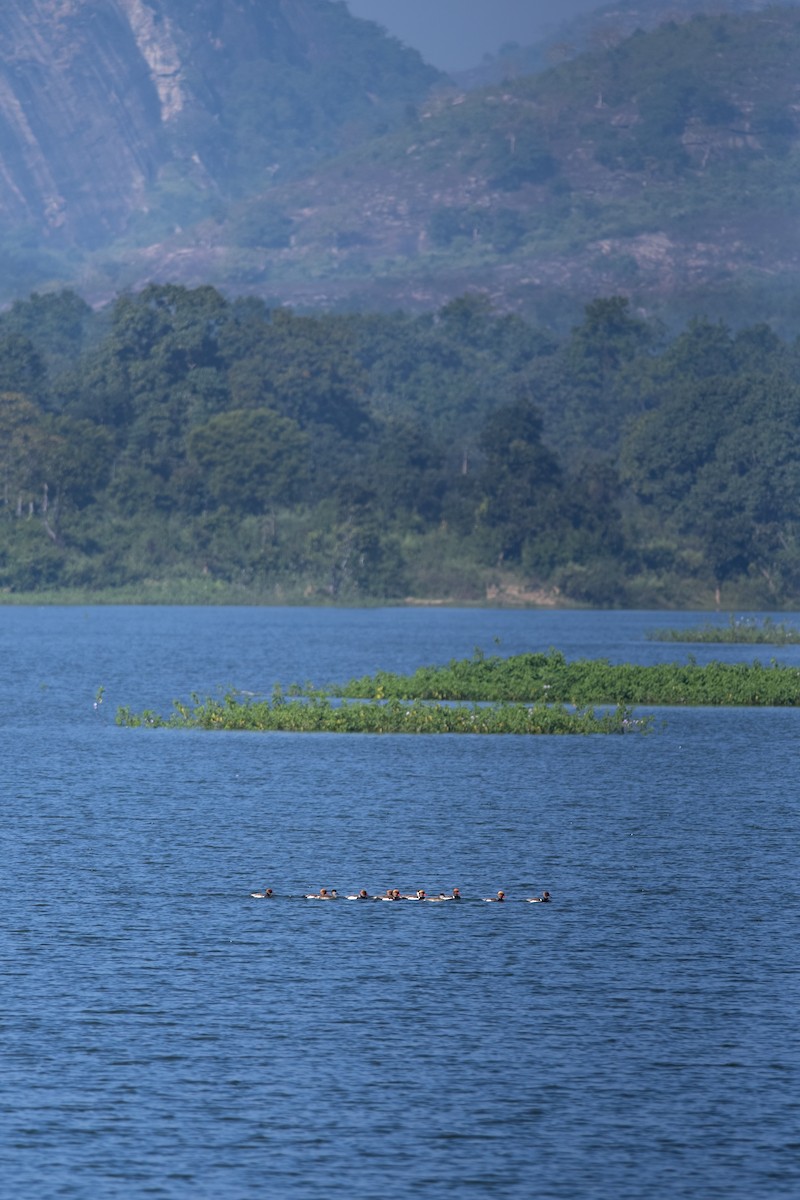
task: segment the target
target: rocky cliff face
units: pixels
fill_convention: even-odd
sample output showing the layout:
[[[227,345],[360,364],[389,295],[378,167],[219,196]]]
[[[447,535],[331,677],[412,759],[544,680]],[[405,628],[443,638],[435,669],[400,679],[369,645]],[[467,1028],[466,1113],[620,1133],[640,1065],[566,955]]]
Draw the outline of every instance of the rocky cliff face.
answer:
[[[164,172],[225,193],[226,186],[260,164],[248,162],[247,146],[265,129],[296,121],[297,112],[281,112],[281,103],[302,111],[305,121],[305,154],[337,148],[320,135],[321,123],[342,124],[336,113],[345,103],[363,116],[381,112],[385,99],[412,101],[422,95],[436,76],[413,53],[393,47],[394,65],[387,68],[379,50],[390,42],[373,25],[350,18],[343,6],[324,0],[3,0],[0,10],[0,220],[6,229],[23,226],[48,235],[53,243],[101,244],[124,229],[130,214],[147,208],[152,190]],[[375,46],[371,57],[382,67],[383,79],[363,80],[360,97],[341,73],[349,55],[366,41]],[[289,135],[281,141],[255,146],[253,154],[277,160],[264,166],[274,171],[292,154]]]
[[[141,50],[127,10],[138,7],[135,0],[117,4],[110,0],[6,0],[0,11],[0,213],[6,225],[21,223],[98,240],[118,226],[132,207],[140,204],[164,157],[162,106],[155,77]]]

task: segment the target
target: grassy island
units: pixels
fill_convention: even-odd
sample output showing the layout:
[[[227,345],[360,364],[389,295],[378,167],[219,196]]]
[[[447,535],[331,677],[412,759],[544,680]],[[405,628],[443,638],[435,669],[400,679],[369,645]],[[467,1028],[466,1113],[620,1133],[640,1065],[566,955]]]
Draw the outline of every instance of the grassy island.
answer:
[[[478,652],[472,660],[453,660],[446,666],[422,667],[409,677],[383,672],[351,681],[336,693],[350,697],[382,699],[538,703],[625,705],[641,704],[663,706],[795,706],[800,704],[800,670],[776,665],[711,663],[663,664],[656,665],[614,664],[605,659],[567,661],[561,652],[552,650],[548,653],[528,653],[507,658],[485,657]]]
[[[646,635],[648,640],[663,642],[721,644],[790,645],[800,644],[800,630],[783,622],[777,624],[769,616],[759,623],[755,618],[743,617],[737,618],[731,614],[727,625],[717,625],[710,623],[685,629],[671,628],[660,628],[648,631]]]
[[[328,698],[316,694],[288,699],[276,693],[271,700],[242,697],[239,693],[229,692],[221,699],[193,697],[190,706],[176,701],[172,713],[165,717],[149,711],[134,713],[123,707],[118,710],[116,720],[119,725],[235,731],[269,731],[388,734],[393,733],[425,734],[442,733],[482,734],[581,734],[645,732],[650,728],[650,719],[635,719],[628,708],[620,707],[607,713],[596,713],[590,709],[571,711],[560,705],[536,704],[532,706],[505,703],[486,706],[459,706],[416,701],[409,703],[398,699],[335,703]]]
[[[446,666],[426,666],[407,676],[380,671],[325,692],[294,687],[286,695],[278,685],[269,700],[231,691],[220,698],[192,696],[189,704],[176,700],[169,715],[118,708],[116,724],[132,727],[218,730],[350,733],[577,734],[648,732],[652,727],[652,717],[634,718],[631,706],[761,706],[792,707],[800,705],[800,669],[770,664],[670,664],[651,665],[613,664],[604,659],[568,661],[558,650],[501,658],[477,653],[472,660],[453,660]]]

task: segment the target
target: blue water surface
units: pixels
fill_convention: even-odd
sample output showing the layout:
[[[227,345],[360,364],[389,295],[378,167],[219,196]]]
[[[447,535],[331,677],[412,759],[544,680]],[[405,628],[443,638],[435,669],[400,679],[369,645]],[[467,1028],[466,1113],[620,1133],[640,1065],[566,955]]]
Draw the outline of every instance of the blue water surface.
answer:
[[[358,1200],[407,1195],[433,1200],[606,1200],[792,1198],[800,1193],[798,745],[800,710],[661,710],[651,737],[502,737],[237,734],[117,728],[116,704],[167,710],[171,700],[231,686],[267,693],[277,681],[329,683],[383,667],[399,671],[472,654],[549,649],[619,661],[684,661],[687,649],[646,641],[647,628],[699,620],[690,614],[403,610],[34,608],[0,610],[2,798],[0,896],[0,1190],[14,1197],[271,1197],[310,1200],[332,1193]],[[319,887],[448,891],[458,885],[463,904],[324,904],[299,899]],[[800,663],[799,648],[697,647],[695,657]],[[554,897],[550,906],[522,903],[546,887]],[[278,894],[271,902],[249,898],[266,884]],[[505,905],[482,903],[502,887]]]

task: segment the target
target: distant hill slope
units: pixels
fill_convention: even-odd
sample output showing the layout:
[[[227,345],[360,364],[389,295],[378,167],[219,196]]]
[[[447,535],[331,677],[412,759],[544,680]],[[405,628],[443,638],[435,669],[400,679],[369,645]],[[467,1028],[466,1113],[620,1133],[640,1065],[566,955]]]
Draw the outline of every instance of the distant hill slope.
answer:
[[[768,319],[797,289],[800,237],[796,216],[800,194],[800,11],[793,8],[746,15],[705,16],[634,35],[613,48],[581,56],[543,73],[471,93],[443,91],[404,128],[364,142],[286,186],[277,186],[185,236],[119,256],[129,284],[149,278],[216,281],[238,289],[305,304],[435,305],[469,286],[478,286],[503,305],[552,316],[554,298],[625,292],[650,311],[726,305],[726,318]]]
[[[772,320],[786,332],[796,332],[800,183],[800,9],[791,6],[751,13],[705,15],[643,32],[564,61],[544,72],[470,92],[455,87],[371,23],[351,19],[345,6],[325,0],[242,0],[235,4],[155,0],[40,0],[31,8],[9,0],[0,16],[0,218],[0,283],[7,297],[66,280],[95,302],[149,282],[213,283],[225,290],[308,307],[435,307],[470,288],[479,288],[498,304],[554,324],[570,324],[590,297],[622,292],[641,310],[681,321],[696,310],[737,323]]]
[[[102,245],[125,229],[136,214],[162,230],[197,219],[213,201],[249,194],[393,124],[407,105],[420,101],[439,76],[417,54],[384,34],[377,25],[350,17],[345,6],[328,0],[239,0],[235,3],[188,0],[4,0],[0,14],[0,214],[7,247],[21,244],[30,251],[40,237],[57,247]]]
[[[299,184],[276,189],[243,207],[235,218],[151,254],[137,270],[206,275],[224,271],[236,286],[311,304],[436,304],[466,286],[479,286],[503,304],[551,308],[554,294],[576,298],[622,291],[650,310],[726,307],[726,318],[767,319],[795,294],[800,260],[800,230],[795,216],[800,200],[799,113],[800,10],[772,8],[769,12],[694,19],[633,36],[611,49],[583,56],[540,74],[476,92],[441,94],[412,126],[364,144],[307,175]],[[287,245],[280,249],[258,244],[258,220],[291,222]]]
[[[607,3],[577,14],[558,24],[536,42],[529,45],[508,42],[495,54],[487,54],[481,63],[472,68],[456,72],[451,77],[459,87],[470,90],[537,73],[587,51],[612,47],[638,30],[649,31],[667,22],[681,23],[701,14],[742,13],[763,11],[773,6],[772,0],[620,0],[616,3]],[[791,6],[797,0],[783,0],[784,6]]]

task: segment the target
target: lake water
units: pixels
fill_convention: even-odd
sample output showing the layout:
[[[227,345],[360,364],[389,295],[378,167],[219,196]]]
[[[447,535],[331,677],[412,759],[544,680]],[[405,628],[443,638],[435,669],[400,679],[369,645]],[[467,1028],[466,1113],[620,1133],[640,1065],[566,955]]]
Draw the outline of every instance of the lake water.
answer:
[[[799,710],[662,710],[652,737],[424,737],[206,733],[117,729],[115,706],[168,708],[171,700],[230,686],[268,693],[275,682],[331,682],[383,667],[400,670],[471,654],[549,649],[622,661],[684,660],[688,648],[645,641],[647,628],[703,620],[693,614],[399,610],[0,608],[2,819],[0,823],[0,1191],[10,1197],[173,1197],[383,1200],[394,1195],[433,1200],[762,1200],[800,1195]],[[320,887],[448,891],[456,884],[468,900],[460,905],[313,903],[297,898]],[[695,647],[697,659],[800,661],[799,648]],[[545,887],[554,895],[550,906],[521,903]],[[280,899],[249,899],[267,883]],[[483,904],[502,887],[507,904]]]

